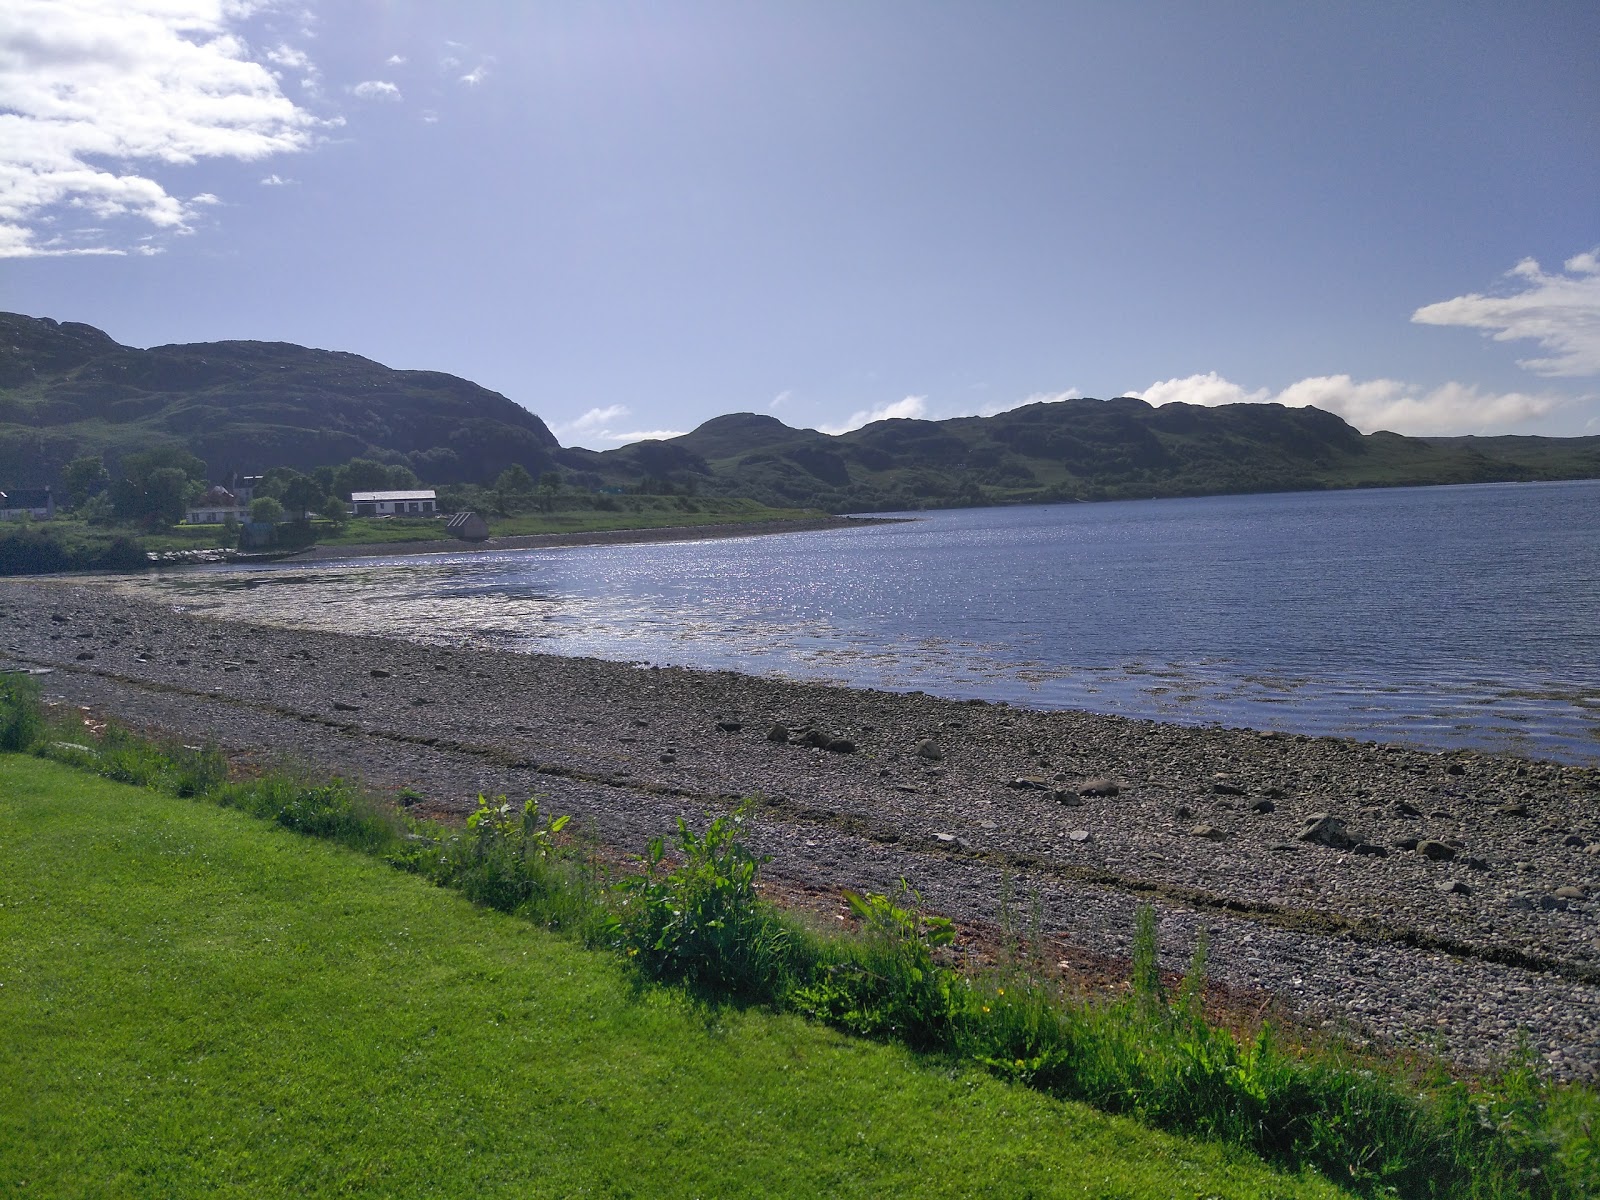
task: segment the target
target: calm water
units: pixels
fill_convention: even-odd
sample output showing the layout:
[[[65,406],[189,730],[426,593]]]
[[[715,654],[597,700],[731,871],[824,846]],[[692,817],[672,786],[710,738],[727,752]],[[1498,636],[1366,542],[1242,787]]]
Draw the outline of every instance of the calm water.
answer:
[[[687,665],[1170,719],[1346,735],[1439,747],[1484,746],[1600,764],[1600,482],[1321,493],[921,513],[917,522],[777,537],[377,560],[240,570],[191,569],[138,582],[183,604],[285,625],[399,634],[420,640]]]

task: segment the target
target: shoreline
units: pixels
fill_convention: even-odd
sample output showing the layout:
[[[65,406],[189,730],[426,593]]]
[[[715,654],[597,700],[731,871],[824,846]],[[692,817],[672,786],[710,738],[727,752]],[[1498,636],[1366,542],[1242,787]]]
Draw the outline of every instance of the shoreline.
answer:
[[[486,539],[480,542],[444,541],[319,545],[283,556],[279,561],[294,563],[332,561],[348,558],[423,555],[443,555],[610,544],[644,544],[782,534],[859,527],[908,520],[904,518],[825,516],[784,520],[718,523],[701,525],[642,527],[625,529],[519,535]]]
[[[93,586],[36,578],[0,581],[0,665],[47,667],[46,694],[186,741],[211,740],[248,761],[293,756],[322,771],[356,776],[386,795],[409,786],[430,814],[462,816],[482,794],[540,794],[618,853],[636,853],[650,837],[756,791],[764,797],[754,837],[776,887],[836,902],[839,887],[893,892],[903,876],[939,911],[971,925],[996,925],[1003,886],[1038,900],[1045,938],[1061,961],[1078,967],[1127,955],[1136,905],[1157,905],[1166,965],[1180,971],[1201,928],[1210,933],[1213,978],[1239,993],[1271,994],[1300,1020],[1399,1048],[1444,1042],[1449,1058],[1478,1068],[1511,1051],[1521,1026],[1560,1076],[1600,1079],[1600,770],[1466,751],[1434,753],[1348,740],[1192,726],[694,670],[271,628],[176,611]],[[1331,812],[1352,835],[1346,845],[1301,840],[1306,817]]]

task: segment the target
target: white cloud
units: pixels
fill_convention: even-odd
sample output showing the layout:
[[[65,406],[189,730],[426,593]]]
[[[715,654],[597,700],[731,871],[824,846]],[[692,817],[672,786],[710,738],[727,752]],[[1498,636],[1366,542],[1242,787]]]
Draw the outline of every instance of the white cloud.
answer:
[[[1491,335],[1495,341],[1533,340],[1550,352],[1549,356],[1519,360],[1519,365],[1540,375],[1570,377],[1600,374],[1600,247],[1568,258],[1563,273],[1546,273],[1537,261],[1527,257],[1507,272],[1507,278],[1518,281],[1506,294],[1492,296],[1473,293],[1425,306],[1414,311],[1411,320],[1421,324],[1475,328]]]
[[[394,54],[385,59],[385,65],[394,66],[398,66],[405,65],[408,61],[405,56],[398,54]]]
[[[280,176],[275,173],[266,176],[259,180],[260,186],[287,186],[296,182],[295,180]]]
[[[1274,402],[1290,407],[1313,406],[1337,414],[1365,433],[1383,430],[1412,435],[1502,432],[1547,415],[1568,401],[1551,394],[1486,393],[1474,386],[1451,382],[1431,389],[1390,379],[1356,381],[1347,375],[1312,377],[1298,381],[1274,395],[1266,388],[1249,391],[1214,372],[1155,383],[1142,391],[1125,392],[1155,406],[1178,402],[1205,406]]]
[[[792,390],[786,389],[779,393],[769,402],[768,407],[769,411],[777,409],[788,402],[792,397]]]
[[[303,51],[285,44],[281,44],[265,52],[266,59],[273,64],[292,70],[306,72],[314,76],[316,70],[308,55]]]
[[[619,433],[605,433],[604,438],[619,444],[629,444],[634,442],[652,440],[666,440],[682,436],[689,431],[667,430],[654,430],[652,431],[635,431]]]
[[[380,80],[368,80],[357,83],[349,89],[358,98],[366,99],[398,101],[402,99],[399,87],[392,82]]]
[[[891,419],[923,419],[927,412],[927,397],[913,395],[872,410],[859,410],[853,413],[841,424],[834,426],[821,425],[817,428],[822,433],[836,435],[848,432],[874,422]]]
[[[475,86],[483,82],[487,75],[487,67],[480,65],[471,71],[460,76],[458,81],[469,86]]]
[[[682,436],[685,431],[667,430],[618,432],[612,428],[622,419],[631,415],[630,408],[622,403],[590,409],[571,422],[553,427],[553,431],[564,443],[573,444],[607,443],[619,445],[645,440],[662,440]]]
[[[208,158],[258,159],[306,148],[319,121],[283,95],[273,72],[255,60],[233,26],[255,9],[247,0],[11,0],[0,7],[0,257],[150,253],[158,247],[119,235],[125,219],[171,234],[190,232],[197,202],[179,199],[146,173],[150,164],[187,165]],[[71,220],[80,211],[109,224],[90,227]]]

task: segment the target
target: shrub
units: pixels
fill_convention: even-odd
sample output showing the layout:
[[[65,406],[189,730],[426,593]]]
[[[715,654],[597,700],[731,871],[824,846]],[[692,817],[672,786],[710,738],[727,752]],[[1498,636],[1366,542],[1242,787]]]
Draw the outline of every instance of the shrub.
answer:
[[[0,673],[0,752],[23,752],[31,749],[43,734],[44,725],[40,704],[40,690],[37,681],[30,675],[14,672]]]
[[[749,798],[732,812],[712,820],[704,835],[698,835],[680,818],[674,847],[683,857],[676,869],[665,870],[666,846],[664,838],[653,838],[643,859],[644,874],[622,878],[616,885],[622,896],[617,924],[618,941],[638,967],[654,978],[678,980],[700,992],[767,1001],[778,999],[791,969],[792,931],[771,907],[758,899],[753,886],[759,864],[768,860],[755,856],[738,836],[754,803]]]
[[[831,943],[833,961],[817,966],[812,983],[797,989],[791,1001],[802,1011],[863,1035],[896,1037],[916,1046],[939,1046],[947,1040],[961,982],[954,972],[935,963],[934,952],[954,940],[953,925],[946,919],[923,914],[919,895],[901,880],[900,904],[883,895],[844,892],[845,900],[861,923],[861,938]]]
[[[477,810],[468,818],[464,833],[413,822],[410,845],[390,860],[427,876],[440,885],[458,888],[471,901],[506,912],[516,912],[550,928],[582,928],[602,917],[593,894],[593,878],[556,839],[570,821],[569,816],[543,817],[536,797],[530,797],[519,809],[501,796],[492,801],[479,794]]]

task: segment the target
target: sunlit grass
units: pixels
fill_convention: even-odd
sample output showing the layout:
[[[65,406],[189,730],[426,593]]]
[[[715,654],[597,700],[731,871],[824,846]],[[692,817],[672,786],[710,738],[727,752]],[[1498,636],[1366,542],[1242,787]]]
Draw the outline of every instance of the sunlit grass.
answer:
[[[1164,1135],[891,1046],[863,1042],[796,1018],[692,1004],[675,990],[636,986],[619,963],[350,851],[215,807],[96,778],[39,759],[7,754],[0,764],[0,1180],[17,1196],[231,1196],[365,1194],[392,1196],[1040,1195],[1289,1197],[1338,1196],[1331,1185],[1274,1174],[1241,1153]]]

